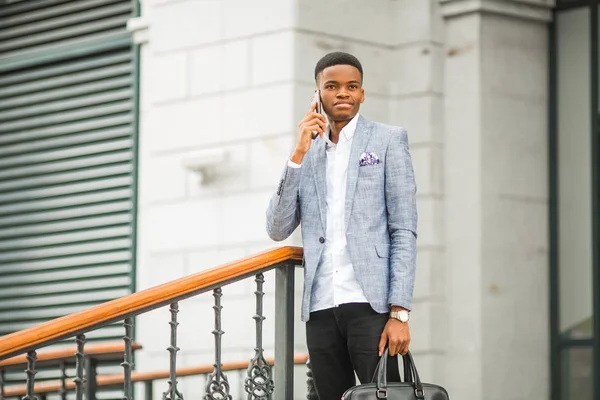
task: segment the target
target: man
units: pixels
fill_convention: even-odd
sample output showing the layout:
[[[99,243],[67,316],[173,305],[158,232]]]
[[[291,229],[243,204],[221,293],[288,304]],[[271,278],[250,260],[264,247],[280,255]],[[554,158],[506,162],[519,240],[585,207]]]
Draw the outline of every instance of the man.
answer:
[[[336,52],[324,56],[315,66],[315,78],[327,119],[316,112],[314,103],[299,125],[297,143],[283,173],[277,192],[272,196],[267,211],[267,232],[274,241],[286,240],[301,222],[304,251],[304,284],[302,318],[306,323],[307,344],[316,388],[321,400],[340,399],[344,391],[355,385],[355,371],[362,383],[370,382],[383,351],[387,345],[391,356],[407,353],[410,341],[408,319],[412,303],[416,257],[416,187],[406,131],[401,128],[368,121],[358,114],[364,100],[363,71],[360,62],[351,54]],[[389,364],[389,380],[399,381],[398,364],[396,357]]]

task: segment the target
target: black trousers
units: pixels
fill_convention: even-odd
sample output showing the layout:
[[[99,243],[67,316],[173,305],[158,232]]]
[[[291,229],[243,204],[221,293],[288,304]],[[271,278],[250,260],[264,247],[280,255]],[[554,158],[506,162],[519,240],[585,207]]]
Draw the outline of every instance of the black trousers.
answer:
[[[378,350],[381,334],[389,318],[389,314],[380,314],[374,311],[368,303],[348,303],[334,308],[312,312],[306,326],[307,344],[315,386],[320,400],[339,400],[345,391],[349,388],[356,385],[355,372],[362,384],[371,382],[377,365],[380,359]],[[390,357],[388,364],[388,381],[400,382],[397,357]]]

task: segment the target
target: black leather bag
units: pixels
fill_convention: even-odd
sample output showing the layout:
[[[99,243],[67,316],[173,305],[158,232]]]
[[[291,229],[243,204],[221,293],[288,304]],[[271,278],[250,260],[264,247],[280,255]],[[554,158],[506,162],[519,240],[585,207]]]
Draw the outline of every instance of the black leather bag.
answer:
[[[404,382],[387,382],[387,369],[388,349],[386,348],[380,360],[371,383],[358,385],[347,390],[342,397],[342,400],[376,400],[380,399],[395,400],[449,400],[448,392],[442,387],[434,384],[422,383],[414,363],[412,356],[409,351],[403,358],[404,374]]]

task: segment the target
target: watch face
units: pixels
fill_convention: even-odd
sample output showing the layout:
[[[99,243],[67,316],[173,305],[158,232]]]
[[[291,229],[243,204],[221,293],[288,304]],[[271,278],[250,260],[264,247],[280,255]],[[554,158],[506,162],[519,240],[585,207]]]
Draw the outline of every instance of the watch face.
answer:
[[[399,314],[399,317],[400,321],[405,322],[407,322],[409,319],[409,313],[405,310],[401,310]]]

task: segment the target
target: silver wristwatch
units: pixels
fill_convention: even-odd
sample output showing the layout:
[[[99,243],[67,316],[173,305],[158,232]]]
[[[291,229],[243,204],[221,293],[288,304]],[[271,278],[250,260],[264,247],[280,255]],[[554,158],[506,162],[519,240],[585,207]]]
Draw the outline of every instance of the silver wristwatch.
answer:
[[[409,312],[406,310],[402,310],[398,311],[394,311],[390,312],[390,317],[398,320],[402,322],[408,322],[409,320]]]

